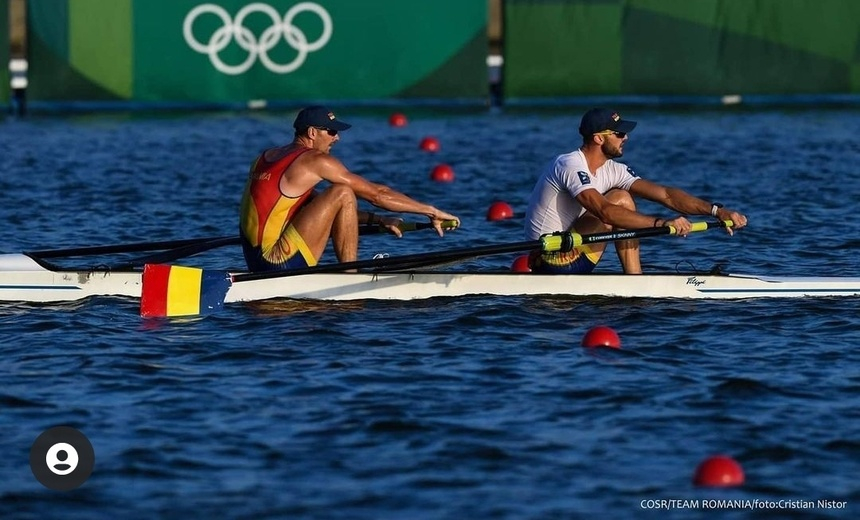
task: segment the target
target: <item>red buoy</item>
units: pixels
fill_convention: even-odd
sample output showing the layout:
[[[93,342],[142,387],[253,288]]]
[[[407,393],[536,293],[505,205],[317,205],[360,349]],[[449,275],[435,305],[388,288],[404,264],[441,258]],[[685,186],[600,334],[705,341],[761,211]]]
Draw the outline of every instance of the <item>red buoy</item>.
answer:
[[[430,152],[438,152],[440,149],[440,143],[435,137],[429,136],[422,139],[420,143],[420,149]]]
[[[392,113],[389,118],[389,125],[396,127],[403,127],[407,125],[407,119],[405,115],[401,113]]]
[[[511,271],[521,273],[528,273],[533,272],[529,265],[529,255],[521,255],[516,258],[513,262],[511,266]]]
[[[610,327],[601,325],[593,327],[586,333],[582,340],[582,347],[600,347],[621,348],[621,341],[619,335]]]
[[[716,455],[703,460],[696,469],[693,479],[693,483],[698,486],[723,487],[737,486],[743,484],[745,479],[744,473],[740,464],[731,457],[723,455]]]
[[[487,212],[486,219],[489,221],[496,221],[513,218],[514,214],[512,207],[508,203],[501,201],[496,201],[490,205]]]
[[[454,171],[449,165],[445,164],[439,164],[432,169],[430,176],[431,180],[438,182],[454,182]]]

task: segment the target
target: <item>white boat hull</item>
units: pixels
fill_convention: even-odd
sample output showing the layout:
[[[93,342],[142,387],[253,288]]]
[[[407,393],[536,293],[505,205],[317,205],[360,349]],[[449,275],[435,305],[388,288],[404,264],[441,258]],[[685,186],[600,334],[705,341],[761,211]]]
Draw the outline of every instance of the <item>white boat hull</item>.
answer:
[[[4,254],[0,256],[0,301],[31,302],[57,302],[74,301],[96,296],[126,296],[140,298],[142,289],[141,272],[69,271],[54,271],[46,269],[26,255]]]
[[[235,283],[228,291],[225,302],[253,301],[280,298],[327,300],[359,300],[364,299],[405,300],[476,295],[510,296],[533,295],[712,299],[820,297],[860,296],[860,277],[763,277],[740,275],[657,274],[636,276],[609,274],[569,275],[550,275],[480,272],[434,272],[385,273],[378,274],[358,273],[311,274]],[[24,255],[0,255],[0,301],[31,302],[68,302],[95,296],[121,296],[141,298],[141,272],[68,271],[51,271]]]
[[[853,296],[860,296],[860,278],[766,278],[737,275],[694,275],[666,274],[637,276],[605,274],[573,275],[548,275],[505,273],[489,273],[418,272],[412,273],[358,274],[315,274],[274,279],[243,282],[232,285],[224,302],[248,301],[275,298],[334,300],[380,299],[391,300],[404,300],[475,295],[513,296],[528,295],[585,296],[648,298],[734,299],[739,298]]]

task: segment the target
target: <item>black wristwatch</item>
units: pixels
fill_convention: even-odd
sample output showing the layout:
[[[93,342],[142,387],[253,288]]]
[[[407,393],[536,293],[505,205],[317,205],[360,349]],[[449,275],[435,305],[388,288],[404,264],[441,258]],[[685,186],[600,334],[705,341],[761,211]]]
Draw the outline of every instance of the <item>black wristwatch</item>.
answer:
[[[715,217],[717,216],[717,213],[719,209],[723,207],[723,204],[719,203],[713,202],[711,208],[710,214]]]

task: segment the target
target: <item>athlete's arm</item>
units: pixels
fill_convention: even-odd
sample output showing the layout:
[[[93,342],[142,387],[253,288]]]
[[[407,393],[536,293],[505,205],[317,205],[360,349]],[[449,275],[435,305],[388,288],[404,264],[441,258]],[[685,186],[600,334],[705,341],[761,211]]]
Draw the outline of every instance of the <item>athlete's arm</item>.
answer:
[[[711,203],[702,199],[693,196],[678,188],[663,186],[640,178],[635,181],[630,188],[631,194],[656,202],[668,208],[683,214],[692,215],[710,215],[711,207]]]
[[[631,194],[651,200],[685,215],[711,215],[712,203],[692,195],[678,188],[664,186],[642,179],[637,179],[632,185],[630,189]],[[721,219],[733,221],[735,230],[744,227],[747,222],[746,217],[736,211],[726,208],[719,208],[716,217]],[[732,235],[732,228],[725,229]]]
[[[645,215],[611,203],[596,189],[585,189],[577,197],[577,201],[589,212],[605,223],[621,229],[630,229],[651,227],[655,226],[656,217]]]
[[[393,212],[425,215],[433,224],[440,236],[444,234],[441,225],[444,220],[455,220],[459,225],[459,218],[449,213],[440,210],[431,205],[420,202],[404,194],[385,185],[372,182],[359,175],[352,173],[337,159],[327,155],[323,155],[316,159],[319,163],[315,170],[321,178],[335,184],[343,184],[349,186],[358,198],[362,199],[377,207]]]

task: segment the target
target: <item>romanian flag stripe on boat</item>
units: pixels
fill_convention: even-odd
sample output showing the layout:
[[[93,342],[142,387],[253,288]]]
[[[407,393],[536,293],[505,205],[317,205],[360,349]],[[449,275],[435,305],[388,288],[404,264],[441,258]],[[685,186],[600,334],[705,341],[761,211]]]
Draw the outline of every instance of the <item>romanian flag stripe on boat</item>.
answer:
[[[205,314],[219,310],[222,306],[231,282],[228,274],[222,271],[205,271],[201,269],[181,266],[160,264],[148,264],[144,267],[143,278],[143,285],[147,289],[142,293],[141,304],[141,316],[148,317],[181,316]]]

